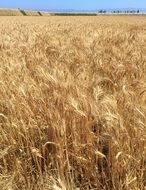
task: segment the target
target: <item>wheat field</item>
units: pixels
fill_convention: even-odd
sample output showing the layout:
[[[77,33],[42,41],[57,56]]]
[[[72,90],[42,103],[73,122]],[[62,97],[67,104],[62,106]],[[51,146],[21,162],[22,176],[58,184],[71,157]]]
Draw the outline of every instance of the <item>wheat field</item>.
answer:
[[[32,17],[37,16],[49,16],[51,15],[47,12],[43,11],[34,11],[28,10],[14,9],[4,9],[0,8],[0,17],[3,16],[34,16]]]
[[[7,190],[126,190],[146,190],[146,21],[145,17],[139,16],[108,16],[86,17],[58,17],[53,16],[48,18],[28,17],[1,17],[0,20],[0,190]]]
[[[0,7],[0,16],[22,16],[22,14],[19,10],[15,9],[1,9]]]

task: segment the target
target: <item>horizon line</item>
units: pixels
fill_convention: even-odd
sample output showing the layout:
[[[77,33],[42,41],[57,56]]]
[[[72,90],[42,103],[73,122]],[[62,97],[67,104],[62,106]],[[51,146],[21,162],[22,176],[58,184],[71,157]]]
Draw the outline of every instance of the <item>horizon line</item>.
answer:
[[[65,10],[70,11],[92,11],[107,10],[139,10],[137,9],[142,10],[146,10],[146,8],[142,8],[138,7],[136,8],[132,7],[120,8],[104,8],[100,7],[102,8],[87,9],[83,9],[79,8],[80,9],[72,8],[31,8],[27,7],[29,8],[17,7],[0,7],[0,9],[21,9],[28,10],[26,9],[31,10],[45,10],[52,11],[54,10],[67,11]]]

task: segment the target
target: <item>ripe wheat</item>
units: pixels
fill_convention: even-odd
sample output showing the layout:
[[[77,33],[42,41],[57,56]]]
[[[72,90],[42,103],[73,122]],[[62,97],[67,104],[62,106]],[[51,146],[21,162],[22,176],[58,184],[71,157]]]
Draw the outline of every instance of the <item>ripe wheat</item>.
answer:
[[[3,190],[58,190],[87,190],[91,189],[128,190],[138,190],[146,189],[146,53],[146,22],[144,17],[102,17],[59,17],[39,18],[33,17],[21,18],[1,17],[0,20],[0,189]]]

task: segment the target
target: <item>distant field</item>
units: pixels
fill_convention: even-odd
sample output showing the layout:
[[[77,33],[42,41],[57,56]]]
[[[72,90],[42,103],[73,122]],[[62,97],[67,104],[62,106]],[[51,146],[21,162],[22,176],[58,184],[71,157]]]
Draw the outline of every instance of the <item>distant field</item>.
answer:
[[[0,16],[23,16],[23,15],[19,10],[7,9],[0,9]]]
[[[49,13],[41,11],[35,11],[25,10],[11,9],[0,9],[0,16],[49,16]]]
[[[65,17],[56,16],[48,17],[7,17],[1,16],[0,19],[0,190],[105,190],[146,190],[146,21],[145,17],[139,17],[121,16]]]

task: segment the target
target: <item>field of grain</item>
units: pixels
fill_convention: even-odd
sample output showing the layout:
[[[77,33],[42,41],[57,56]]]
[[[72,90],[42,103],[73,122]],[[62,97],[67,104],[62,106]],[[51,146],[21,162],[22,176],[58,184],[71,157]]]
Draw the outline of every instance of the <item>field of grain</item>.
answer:
[[[26,10],[25,12],[27,16],[40,16],[39,12],[35,11]]]
[[[146,190],[146,21],[145,17],[111,16],[98,16],[96,17],[50,17],[46,18],[34,17],[1,17],[0,20],[0,190],[6,190],[117,190]]]
[[[51,15],[47,12],[43,11],[34,11],[28,10],[14,9],[4,9],[0,8],[0,16],[49,16]]]
[[[17,9],[0,9],[0,16],[23,16],[23,14]]]

